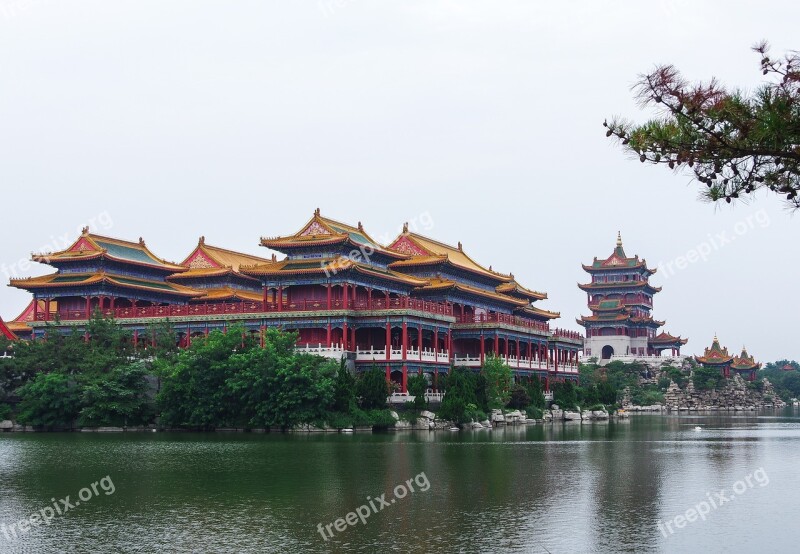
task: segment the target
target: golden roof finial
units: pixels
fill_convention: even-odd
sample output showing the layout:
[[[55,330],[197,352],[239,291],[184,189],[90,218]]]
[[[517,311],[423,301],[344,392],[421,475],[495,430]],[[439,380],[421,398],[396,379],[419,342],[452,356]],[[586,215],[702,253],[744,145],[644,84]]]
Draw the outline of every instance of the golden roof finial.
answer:
[[[617,246],[618,247],[622,247],[621,231],[618,231],[618,235],[616,244]]]

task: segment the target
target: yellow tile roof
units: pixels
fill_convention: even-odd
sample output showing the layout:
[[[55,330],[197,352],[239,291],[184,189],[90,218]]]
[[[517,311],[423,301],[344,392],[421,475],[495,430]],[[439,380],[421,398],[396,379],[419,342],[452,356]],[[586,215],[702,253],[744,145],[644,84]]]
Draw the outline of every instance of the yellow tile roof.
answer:
[[[58,252],[37,254],[33,255],[33,260],[42,263],[48,264],[54,261],[69,261],[91,259],[104,256],[117,261],[166,269],[174,271],[184,271],[185,267],[159,258],[148,249],[143,239],[140,238],[138,242],[133,242],[99,235],[89,232],[88,228],[84,228],[82,234],[70,247]]]
[[[415,256],[405,261],[392,263],[393,266],[398,267],[427,264],[445,260],[460,268],[491,278],[500,282],[511,282],[514,277],[493,271],[491,268],[486,268],[476,262],[466,254],[460,244],[455,247],[406,230],[393,241],[392,245],[396,245],[403,237],[409,240],[425,254]]]

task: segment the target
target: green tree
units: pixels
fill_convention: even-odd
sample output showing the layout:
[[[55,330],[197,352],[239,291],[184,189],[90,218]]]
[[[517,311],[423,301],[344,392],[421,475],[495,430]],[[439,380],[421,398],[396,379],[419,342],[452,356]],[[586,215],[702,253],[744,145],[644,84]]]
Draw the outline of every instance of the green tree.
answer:
[[[23,423],[50,428],[72,426],[80,411],[80,390],[78,385],[72,377],[61,373],[39,373],[36,377],[17,391],[21,400],[18,409],[18,420]]]
[[[531,403],[531,398],[527,388],[521,384],[517,384],[511,389],[510,399],[508,403],[508,407],[514,409],[526,409]]]
[[[146,423],[149,417],[147,392],[148,386],[146,379],[147,370],[142,361],[114,368],[107,375],[95,376],[82,387],[79,424],[83,426],[118,426],[137,425]]]
[[[342,359],[339,367],[334,385],[334,394],[333,409],[338,412],[345,414],[351,413],[357,408],[356,385],[356,379],[347,368],[344,358]]]
[[[701,366],[693,369],[692,380],[696,389],[707,390],[720,387],[724,381],[724,378],[721,374],[719,369]]]
[[[641,76],[635,87],[636,95],[642,106],[656,106],[660,116],[643,124],[637,124],[618,118],[604,124],[607,128],[606,135],[614,138],[644,163],[663,164],[674,170],[687,168],[687,173],[706,186],[700,196],[709,201],[731,200],[752,195],[761,188],[782,196],[793,209],[800,207],[800,88],[800,54],[792,50],[781,59],[772,59],[768,54],[768,43],[762,42],[752,49],[761,56],[760,66],[762,74],[771,78],[751,93],[741,90],[728,90],[713,78],[707,83],[690,83],[683,79],[677,69],[669,65],[657,67],[652,73]]]
[[[360,375],[356,386],[357,394],[360,400],[360,407],[365,410],[386,408],[389,391],[389,386],[386,379],[385,372],[376,366],[374,366],[369,370],[364,372]]]
[[[193,342],[190,348],[179,352],[174,359],[161,358],[156,361],[154,366],[163,383],[157,397],[162,423],[169,426],[208,429],[218,426],[235,425],[239,420],[238,416],[244,405],[252,411],[253,405],[259,402],[258,391],[248,389],[249,381],[242,381],[241,389],[226,387],[228,380],[236,384],[236,373],[241,370],[243,351],[238,359],[233,357],[234,350],[241,347],[241,338],[234,333],[224,333],[215,330],[204,339]]]
[[[558,405],[563,409],[575,409],[578,405],[578,398],[576,389],[574,385],[570,380],[565,382],[557,382],[552,384],[551,387],[554,397],[553,403]]]
[[[422,410],[426,408],[427,403],[424,396],[428,386],[428,382],[424,375],[418,374],[407,377],[408,378],[407,386],[409,394],[415,397],[414,404],[414,408],[417,410]]]
[[[513,381],[512,372],[511,368],[498,357],[494,356],[490,356],[485,361],[482,370],[482,372],[486,379],[486,392],[489,409],[499,409],[505,407],[510,398]]]

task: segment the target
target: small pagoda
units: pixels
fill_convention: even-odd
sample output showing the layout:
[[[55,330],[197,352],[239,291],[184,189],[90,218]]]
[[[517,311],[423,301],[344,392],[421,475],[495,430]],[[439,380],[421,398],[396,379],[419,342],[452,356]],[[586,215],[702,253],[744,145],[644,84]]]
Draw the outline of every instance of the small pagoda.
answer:
[[[761,368],[762,363],[757,363],[752,355],[749,355],[745,347],[743,347],[741,354],[733,359],[730,366],[731,371],[739,375],[744,379],[748,381],[755,381],[757,370]]]
[[[711,347],[705,349],[703,356],[695,356],[695,360],[704,367],[718,369],[723,377],[730,378],[730,373],[731,365],[734,359],[729,353],[727,348],[721,347],[720,342],[715,334]]]

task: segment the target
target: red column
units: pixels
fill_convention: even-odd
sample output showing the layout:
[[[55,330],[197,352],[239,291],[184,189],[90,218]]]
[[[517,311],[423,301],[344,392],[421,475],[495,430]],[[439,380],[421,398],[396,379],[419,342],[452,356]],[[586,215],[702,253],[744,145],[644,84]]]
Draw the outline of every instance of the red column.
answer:
[[[329,349],[332,345],[332,329],[331,324],[329,319],[329,321],[327,327],[326,340],[327,346]]]
[[[345,351],[348,351],[348,330],[347,321],[343,322],[343,347]]]
[[[494,356],[499,356],[499,335],[496,331],[495,333],[494,342]]]
[[[423,342],[422,339],[422,327],[420,323],[418,326],[418,346],[419,360],[422,361],[422,346]]]
[[[267,311],[268,299],[268,290],[266,286],[264,286],[263,289],[263,297],[262,301],[263,305],[263,311],[265,312]]]
[[[34,297],[33,302],[33,321],[38,321],[38,299]]]
[[[480,360],[481,366],[483,366],[485,357],[485,338],[482,330],[481,332],[480,345]]]
[[[86,300],[86,319],[89,319],[91,315],[91,297],[87,295]]]
[[[368,309],[372,309],[372,289],[370,288],[367,289],[368,295],[368,300],[367,307]]]
[[[438,362],[438,327],[436,327],[434,331],[434,360]]]
[[[509,357],[509,340],[507,337],[505,340],[505,358],[508,359]]]
[[[327,309],[330,310],[332,309],[332,286],[329,282],[327,285]],[[329,342],[330,344],[330,339]]]
[[[391,323],[387,320],[386,327],[386,334],[385,338],[386,350],[386,360],[390,362],[391,356]],[[389,367],[387,363],[387,378],[391,379],[390,378],[389,373]]]
[[[403,364],[402,371],[402,392],[407,392],[407,379],[408,369],[406,364]]]
[[[278,287],[278,311],[281,312],[283,311],[283,287],[282,285]]]
[[[405,361],[407,358],[408,334],[407,323],[404,321],[402,325],[402,359]],[[405,368],[404,371],[405,374]]]
[[[52,299],[48,298],[45,301],[45,312],[44,317],[45,321],[49,321],[50,319],[50,314],[51,300]]]
[[[388,290],[384,292],[385,296],[385,308],[388,309],[390,304],[390,294]]]
[[[343,286],[343,308],[346,309],[348,308],[348,288],[349,290],[348,284],[344,283],[346,284],[341,285]]]

